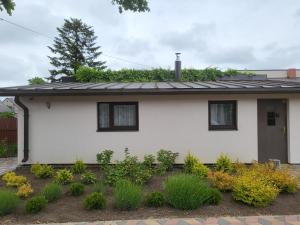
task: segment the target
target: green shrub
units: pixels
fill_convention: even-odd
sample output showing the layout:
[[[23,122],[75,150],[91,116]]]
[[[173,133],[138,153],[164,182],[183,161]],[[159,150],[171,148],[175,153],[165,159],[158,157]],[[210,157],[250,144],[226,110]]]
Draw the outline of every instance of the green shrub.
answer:
[[[145,155],[144,158],[143,165],[147,168],[152,168],[153,163],[154,165],[155,160],[155,156],[151,154],[147,155]]]
[[[92,192],[98,192],[105,193],[106,191],[106,187],[104,183],[100,181],[96,182],[93,186],[92,190],[94,191]]]
[[[0,216],[2,216],[11,213],[17,206],[19,202],[19,199],[15,193],[9,190],[0,190]]]
[[[42,195],[46,198],[48,202],[53,202],[59,199],[62,195],[62,187],[58,184],[54,183],[50,183],[46,185],[41,192]]]
[[[77,174],[81,174],[85,172],[86,170],[86,166],[82,160],[77,160],[74,165],[73,165],[71,169],[72,173]]]
[[[218,158],[216,162],[216,166],[215,166],[217,171],[220,171],[229,173],[233,172],[234,168],[232,161],[229,157],[229,156],[225,154],[221,154]]]
[[[164,184],[164,191],[167,203],[168,203],[175,208],[182,209],[195,209],[203,205],[209,201],[210,197],[210,189],[207,183],[200,179],[194,175],[189,175],[182,174],[171,176],[167,178]]]
[[[15,144],[10,144],[6,143],[5,139],[4,141],[0,141],[0,158],[12,157],[16,157],[17,155],[17,145]]]
[[[258,176],[254,173],[257,171],[246,171],[241,175],[237,176],[234,181],[233,188],[233,198],[238,201],[257,207],[265,207],[269,205],[277,196],[279,192],[278,188],[270,182],[266,181],[264,176],[262,174]]]
[[[147,194],[145,200],[145,204],[150,207],[159,207],[163,206],[165,202],[164,195],[160,192],[151,192]]]
[[[25,211],[30,214],[34,214],[39,212],[44,209],[47,205],[47,200],[44,195],[43,197],[41,194],[41,196],[37,196],[33,197],[30,199],[26,201],[25,206]]]
[[[70,189],[69,190],[71,195],[74,196],[79,196],[83,194],[84,192],[84,185],[80,183],[73,183],[70,185]]]
[[[7,144],[3,143],[0,143],[0,158],[8,157],[7,156],[8,151]]]
[[[143,184],[149,181],[152,177],[152,171],[151,169],[146,167],[141,163],[139,162],[137,157],[135,156],[131,156],[128,150],[129,149],[125,149],[125,156],[124,160],[120,161],[117,161],[115,165],[108,165],[103,167],[104,175],[104,180],[105,184],[111,185],[114,186],[118,180],[127,179],[137,184]],[[102,158],[106,158],[108,157],[104,157],[104,153],[100,153],[103,157],[101,158],[103,162],[104,160]]]
[[[222,195],[220,191],[218,189],[214,188],[210,188],[208,193],[209,197],[209,199],[207,201],[208,205],[209,204],[219,205],[222,199]]]
[[[143,195],[142,188],[139,186],[134,184],[127,180],[121,180],[116,183],[116,186],[113,193],[114,201],[116,207],[121,210],[129,210],[136,209],[139,207],[143,200]]]
[[[158,151],[157,156],[157,161],[160,163],[165,166],[166,170],[170,170],[172,169],[176,159],[178,157],[179,153],[175,153],[171,151],[162,149]]]
[[[71,183],[73,180],[73,175],[71,171],[66,169],[62,169],[57,171],[55,176],[54,179],[56,183],[64,185]]]
[[[33,164],[31,167],[31,172],[36,176],[34,177],[43,178],[48,178],[53,176],[54,172],[54,171],[52,167],[53,166],[42,164],[44,165],[40,164]]]
[[[166,174],[167,171],[167,167],[166,166],[162,164],[158,164],[155,169],[155,173],[158,175],[162,176],[162,175]]]
[[[188,173],[196,175],[201,178],[206,178],[208,174],[209,170],[202,162],[190,153],[189,152],[184,161],[184,170],[187,174]]]
[[[97,179],[95,174],[90,171],[87,171],[81,175],[81,182],[84,184],[92,184],[96,183]]]
[[[82,66],[76,72],[75,77],[77,81],[84,82],[149,82],[170,81],[174,81],[175,75],[174,70],[168,69],[157,68],[146,70],[127,69],[115,70],[109,70],[111,69],[104,70],[90,67]],[[211,80],[215,80],[220,77],[226,76],[234,76],[242,73],[235,70],[230,69],[223,71],[213,67],[202,69],[182,69],[182,81],[196,81]],[[246,77],[250,74],[245,72],[243,73]]]
[[[113,153],[113,151],[111,150],[106,150],[102,151],[103,152],[97,154],[97,161],[100,165],[100,168],[103,169],[107,168],[111,162],[112,157]]]
[[[94,192],[90,194],[85,198],[84,203],[85,208],[89,210],[94,209],[104,209],[106,206],[106,199],[102,193],[96,192]]]
[[[15,112],[7,111],[5,112],[0,112],[0,118],[13,118],[17,115],[16,114]]]

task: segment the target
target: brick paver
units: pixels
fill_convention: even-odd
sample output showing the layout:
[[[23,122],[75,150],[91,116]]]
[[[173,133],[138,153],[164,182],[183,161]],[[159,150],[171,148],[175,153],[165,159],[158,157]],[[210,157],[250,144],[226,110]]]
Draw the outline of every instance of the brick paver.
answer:
[[[0,176],[7,172],[15,170],[18,164],[17,159],[18,158],[13,157],[11,158],[0,158]]]
[[[91,222],[57,223],[46,224],[49,225],[300,225],[300,215],[293,215],[289,216],[260,216],[238,217],[228,217],[212,218],[214,217],[208,218],[183,218],[161,219],[157,219],[135,220],[101,221]]]

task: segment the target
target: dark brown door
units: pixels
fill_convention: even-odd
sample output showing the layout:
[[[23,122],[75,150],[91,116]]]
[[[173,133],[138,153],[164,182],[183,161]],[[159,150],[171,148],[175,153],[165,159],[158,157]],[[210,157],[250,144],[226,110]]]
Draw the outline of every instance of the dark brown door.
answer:
[[[265,162],[270,159],[279,159],[283,163],[288,163],[287,150],[287,111],[286,100],[282,99],[262,99],[258,101],[258,162]]]

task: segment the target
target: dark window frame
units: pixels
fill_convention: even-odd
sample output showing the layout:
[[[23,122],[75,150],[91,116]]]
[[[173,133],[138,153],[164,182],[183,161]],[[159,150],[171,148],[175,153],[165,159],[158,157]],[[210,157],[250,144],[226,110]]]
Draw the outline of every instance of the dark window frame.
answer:
[[[138,102],[97,102],[97,132],[114,131],[138,131],[139,129],[139,111]],[[135,105],[136,109],[135,117],[136,123],[136,125],[132,126],[114,126],[114,106],[117,105]],[[99,108],[100,104],[109,104],[109,127],[107,128],[101,128],[100,125],[100,112]]]
[[[237,101],[235,100],[231,100],[215,101],[211,100],[213,101],[208,101],[208,120],[209,130],[214,131],[225,131],[238,130],[238,128],[237,123],[238,125]],[[232,104],[233,106],[233,124],[231,125],[212,125],[211,122],[211,105],[213,104]]]

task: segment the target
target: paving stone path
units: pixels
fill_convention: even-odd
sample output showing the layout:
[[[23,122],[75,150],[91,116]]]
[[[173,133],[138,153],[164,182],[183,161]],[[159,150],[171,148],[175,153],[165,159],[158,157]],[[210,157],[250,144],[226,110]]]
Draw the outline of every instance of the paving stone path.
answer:
[[[106,221],[92,222],[58,223],[51,223],[47,225],[300,225],[300,215],[292,215],[290,216],[260,216],[238,217],[231,217],[209,218],[204,219],[200,218],[164,219],[154,219],[140,220]]]
[[[15,170],[18,164],[17,162],[17,158],[13,157],[14,158],[0,158],[0,176],[7,172]]]

